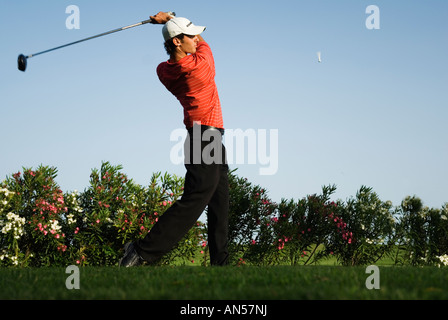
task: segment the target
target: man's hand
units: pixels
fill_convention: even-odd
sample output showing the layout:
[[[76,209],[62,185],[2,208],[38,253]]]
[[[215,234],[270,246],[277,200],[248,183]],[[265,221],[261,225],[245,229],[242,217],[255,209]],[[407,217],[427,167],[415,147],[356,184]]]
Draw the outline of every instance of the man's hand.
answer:
[[[164,24],[173,18],[169,13],[165,12],[159,12],[154,16],[150,16],[151,21],[150,22],[150,23],[155,24]]]

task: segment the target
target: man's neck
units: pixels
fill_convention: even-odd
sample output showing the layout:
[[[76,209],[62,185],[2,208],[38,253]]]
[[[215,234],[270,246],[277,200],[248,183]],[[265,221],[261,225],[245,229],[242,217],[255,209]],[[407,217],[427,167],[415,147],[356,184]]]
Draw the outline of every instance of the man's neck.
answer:
[[[170,62],[172,63],[176,63],[180,61],[180,60],[186,56],[187,56],[187,54],[183,52],[177,52],[173,53],[170,57]]]

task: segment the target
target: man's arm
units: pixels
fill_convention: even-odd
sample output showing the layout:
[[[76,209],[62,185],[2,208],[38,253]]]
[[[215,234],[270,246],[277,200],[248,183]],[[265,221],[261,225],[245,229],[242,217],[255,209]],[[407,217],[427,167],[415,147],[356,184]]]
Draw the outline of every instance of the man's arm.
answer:
[[[173,18],[169,13],[160,11],[162,12],[160,12],[153,16],[150,16],[151,22],[149,23],[156,24],[164,24]]]
[[[205,41],[201,35],[197,35],[197,37],[199,41],[199,42],[204,41]]]

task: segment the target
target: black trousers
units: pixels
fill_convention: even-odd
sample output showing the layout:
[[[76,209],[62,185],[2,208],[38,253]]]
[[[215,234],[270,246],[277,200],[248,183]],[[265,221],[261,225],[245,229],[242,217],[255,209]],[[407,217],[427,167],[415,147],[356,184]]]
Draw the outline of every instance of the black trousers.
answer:
[[[208,242],[211,265],[227,265],[229,256],[228,249],[228,221],[229,199],[228,166],[225,160],[225,148],[222,142],[221,133],[212,135],[211,141],[203,141],[201,131],[201,137],[193,136],[190,132],[185,142],[185,162],[186,172],[183,196],[173,204],[159,219],[144,239],[136,241],[134,245],[140,256],[150,264],[156,262],[172,249],[195,224],[208,205]],[[210,162],[209,150],[212,150],[212,159],[214,154],[219,156],[219,161]],[[200,149],[201,153],[207,153],[205,158],[209,158],[206,162],[201,155],[199,162],[197,153]]]

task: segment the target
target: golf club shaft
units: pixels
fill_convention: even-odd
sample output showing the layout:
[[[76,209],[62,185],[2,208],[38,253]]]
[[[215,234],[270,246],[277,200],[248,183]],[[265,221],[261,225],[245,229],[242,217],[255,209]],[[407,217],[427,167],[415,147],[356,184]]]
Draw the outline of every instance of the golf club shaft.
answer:
[[[83,39],[70,43],[50,49],[40,52],[26,56],[27,59],[35,56],[49,52],[63,48],[69,46],[76,44],[96,38],[121,31],[146,24],[151,22],[151,19],[148,19],[135,24],[134,24],[120,28],[109,31],[96,35]],[[173,16],[175,16],[175,12],[168,12]]]

